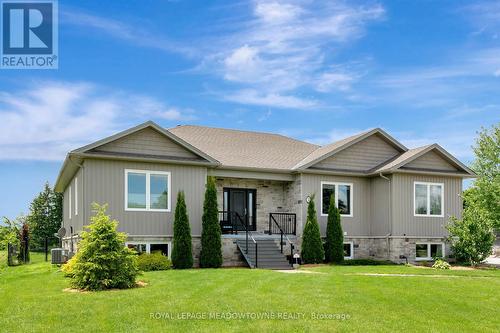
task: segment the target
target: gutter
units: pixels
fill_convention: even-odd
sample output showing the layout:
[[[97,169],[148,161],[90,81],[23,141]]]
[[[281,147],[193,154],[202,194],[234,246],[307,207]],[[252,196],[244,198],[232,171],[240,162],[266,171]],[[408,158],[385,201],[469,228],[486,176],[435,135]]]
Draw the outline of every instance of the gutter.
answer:
[[[389,238],[392,234],[392,219],[393,221],[392,212],[392,184],[391,179],[385,176],[384,176],[382,172],[380,172],[379,175],[381,178],[389,182],[389,232],[386,236],[387,248],[387,253],[388,259],[390,256],[390,249]]]
[[[85,225],[86,219],[86,214],[87,210],[85,206],[84,207],[85,199],[85,175],[84,168],[83,164],[80,164],[76,162],[71,159],[71,155],[68,155],[68,161],[73,164],[77,166],[81,171],[82,169],[82,175],[80,183],[82,183],[78,186],[80,186],[82,195],[81,196],[82,200],[82,204],[79,208],[82,213],[82,225]],[[71,233],[71,241],[73,241],[73,233]],[[73,248],[73,244],[71,247]]]

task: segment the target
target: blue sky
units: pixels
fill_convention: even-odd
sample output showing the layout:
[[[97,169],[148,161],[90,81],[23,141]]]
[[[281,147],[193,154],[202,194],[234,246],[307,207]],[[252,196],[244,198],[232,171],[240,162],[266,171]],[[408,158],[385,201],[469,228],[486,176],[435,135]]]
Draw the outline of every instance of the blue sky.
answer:
[[[166,127],[182,124],[193,124],[276,132],[312,142],[324,144],[369,128],[382,127],[410,148],[437,142],[468,164],[473,158],[471,147],[478,129],[500,122],[500,3],[492,1],[476,2],[448,1],[317,1],[160,1],[145,0],[121,2],[101,1],[59,2],[59,70],[0,70],[0,216],[13,217],[27,210],[29,202],[47,180],[53,184],[66,153],[70,150],[150,119]]]

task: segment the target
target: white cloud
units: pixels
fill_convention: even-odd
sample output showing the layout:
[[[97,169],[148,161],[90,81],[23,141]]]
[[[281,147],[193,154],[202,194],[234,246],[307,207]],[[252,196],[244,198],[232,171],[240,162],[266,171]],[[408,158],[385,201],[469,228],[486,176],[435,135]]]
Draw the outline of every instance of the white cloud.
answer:
[[[300,15],[304,11],[300,7],[293,4],[285,3],[257,1],[254,12],[256,16],[260,18],[264,21],[273,24],[288,22],[294,19]]]
[[[242,84],[239,91],[226,91],[227,100],[233,100],[244,91],[254,91],[260,96],[258,105],[274,106],[275,98],[264,98],[268,96],[291,98],[296,95],[298,89],[309,88],[321,92],[328,92],[334,90],[346,92],[359,78],[361,74],[343,69],[338,65],[334,66],[331,62],[335,52],[341,49],[344,44],[353,42],[363,36],[366,27],[370,22],[380,20],[384,15],[384,10],[381,5],[359,6],[344,2],[326,2],[316,3],[305,1],[253,1],[253,17],[239,24],[234,34],[223,36],[210,43],[211,48],[203,63],[206,70],[221,76],[226,80]],[[280,103],[281,107],[292,104],[297,108],[300,103],[288,103]],[[243,103],[246,99],[239,98],[239,102]],[[308,108],[311,103],[304,103]]]
[[[477,2],[465,5],[460,10],[464,15],[465,17],[476,29],[473,34],[474,35],[488,34],[493,39],[498,38],[498,33],[500,30],[500,3],[497,1],[477,1]]]
[[[107,17],[102,17],[95,15],[84,13],[80,10],[61,10],[61,23],[68,25],[78,26],[82,26],[87,29],[94,29],[104,33],[115,38],[120,39],[141,47],[145,47],[157,49],[169,53],[178,53],[187,56],[194,56],[196,53],[195,49],[179,43],[167,38],[158,32],[153,32],[143,28],[138,24],[130,25],[118,20]]]
[[[256,120],[259,122],[261,122],[265,121],[270,118],[272,114],[271,110],[268,110]]]
[[[111,90],[88,83],[82,83],[43,81],[34,84],[24,89],[12,92],[0,91],[0,160],[16,160],[20,159],[43,160],[61,160],[68,151],[76,148],[148,119],[180,120],[193,117],[193,111],[169,106],[151,97]]]
[[[230,94],[226,94],[223,98],[226,100],[242,104],[256,105],[261,106],[272,106],[278,108],[309,109],[318,105],[317,101],[297,97],[290,95],[283,95],[276,93],[262,93],[253,89],[246,89],[234,92]]]
[[[323,133],[318,133],[320,134],[305,139],[305,141],[315,144],[320,145],[326,145],[346,138],[360,133],[369,130],[369,128],[363,128],[365,129],[357,128],[341,128],[333,130]]]

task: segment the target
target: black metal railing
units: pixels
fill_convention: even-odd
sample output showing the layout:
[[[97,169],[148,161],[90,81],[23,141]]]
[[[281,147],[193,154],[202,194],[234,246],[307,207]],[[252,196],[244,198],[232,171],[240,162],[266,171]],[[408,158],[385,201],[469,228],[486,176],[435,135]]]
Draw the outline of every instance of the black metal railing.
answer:
[[[237,212],[231,211],[219,211],[219,220],[222,234],[238,234],[238,231],[246,231],[246,228],[250,230],[249,225],[248,216],[240,216]]]
[[[255,260],[254,267],[257,267],[258,259],[258,245],[252,234],[250,229],[248,216],[246,215],[243,217],[236,212],[232,211],[219,211],[219,219],[221,227],[221,231],[224,233],[238,234],[238,230],[245,232],[245,254],[248,254],[249,248],[249,241],[253,242],[255,249]]]
[[[289,226],[289,224],[285,224],[285,225],[280,224],[276,218],[276,215],[293,215],[294,227],[294,234],[295,232],[295,214],[283,213],[270,213],[269,215],[270,233],[271,235],[272,233],[273,228],[278,228],[276,229],[280,232],[276,232],[280,234],[280,247],[282,255],[283,253],[283,248],[286,243],[284,240],[285,239],[287,240],[290,247],[290,259],[289,261],[290,265],[293,265],[293,255],[294,245],[289,238],[283,226]]]
[[[296,213],[269,213],[269,234],[277,234],[281,232],[288,234],[296,235]]]

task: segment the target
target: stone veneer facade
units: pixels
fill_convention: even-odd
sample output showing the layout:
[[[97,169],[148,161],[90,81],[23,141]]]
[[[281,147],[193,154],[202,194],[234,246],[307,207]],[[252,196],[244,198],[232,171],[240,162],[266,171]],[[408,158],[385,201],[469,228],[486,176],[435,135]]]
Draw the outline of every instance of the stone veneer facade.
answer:
[[[237,178],[217,178],[216,180],[218,205],[219,211],[223,211],[223,188],[233,188],[256,189],[256,220],[257,232],[263,232],[269,230],[269,213],[277,212],[292,213],[296,213],[300,205],[293,203],[300,200],[300,191],[298,194],[298,198],[296,197],[300,187],[294,182],[277,181],[267,180],[241,179]],[[297,221],[297,230],[299,230],[299,224]],[[299,218],[299,213],[296,218]]]

